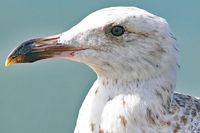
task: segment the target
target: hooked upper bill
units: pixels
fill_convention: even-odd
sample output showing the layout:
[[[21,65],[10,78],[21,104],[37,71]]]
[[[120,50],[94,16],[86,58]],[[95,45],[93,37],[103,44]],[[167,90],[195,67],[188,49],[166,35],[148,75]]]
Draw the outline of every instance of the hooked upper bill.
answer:
[[[69,47],[69,46],[58,43],[58,39],[59,39],[61,34],[57,35],[44,38],[35,39],[27,41],[23,43],[12,51],[9,55],[6,60],[5,65],[7,67],[13,64],[20,63],[29,63],[34,62],[38,60],[56,57],[70,56],[73,56],[73,53],[77,51],[83,50],[85,49],[81,48]],[[63,55],[62,53],[64,52],[65,54]]]

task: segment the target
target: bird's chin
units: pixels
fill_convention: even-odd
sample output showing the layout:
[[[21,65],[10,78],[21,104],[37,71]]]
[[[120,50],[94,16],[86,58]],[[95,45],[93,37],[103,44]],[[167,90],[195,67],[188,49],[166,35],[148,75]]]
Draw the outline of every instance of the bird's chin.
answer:
[[[86,50],[81,50],[83,51],[70,51],[64,52],[58,55],[56,55],[53,57],[51,58],[61,58],[68,59],[72,61],[78,62],[85,63],[84,60],[85,60],[84,56],[81,55],[80,57],[80,53]]]

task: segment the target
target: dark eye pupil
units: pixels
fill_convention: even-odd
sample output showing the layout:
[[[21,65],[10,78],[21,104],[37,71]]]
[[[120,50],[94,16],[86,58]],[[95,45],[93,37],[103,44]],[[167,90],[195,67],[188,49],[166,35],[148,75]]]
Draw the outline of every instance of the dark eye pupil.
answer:
[[[113,26],[111,30],[112,35],[116,36],[120,36],[124,34],[124,28],[121,26]]]

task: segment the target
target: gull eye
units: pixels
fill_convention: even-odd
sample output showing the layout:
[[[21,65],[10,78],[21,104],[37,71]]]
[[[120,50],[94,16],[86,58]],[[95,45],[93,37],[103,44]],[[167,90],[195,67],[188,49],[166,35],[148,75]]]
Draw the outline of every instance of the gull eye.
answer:
[[[112,35],[116,36],[120,36],[124,34],[125,29],[121,26],[117,25],[118,26],[113,26],[111,30]]]

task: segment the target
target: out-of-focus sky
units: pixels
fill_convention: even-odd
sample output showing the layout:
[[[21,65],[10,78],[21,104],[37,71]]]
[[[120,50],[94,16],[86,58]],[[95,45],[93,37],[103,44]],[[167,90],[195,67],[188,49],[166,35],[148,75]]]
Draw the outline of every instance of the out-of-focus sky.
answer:
[[[165,1],[147,0],[56,0],[52,1],[42,0],[1,0],[0,3],[0,133],[7,133],[72,133],[74,128],[79,108],[86,94],[96,78],[95,74],[90,68],[85,65],[63,59],[52,59],[40,61],[32,64],[26,64],[14,65],[9,68],[5,68],[4,64],[6,57],[13,48],[17,46],[22,42],[29,39],[53,35],[65,31],[77,23],[86,16],[92,12],[99,9],[112,6],[136,6],[147,10],[159,16],[166,18],[177,38],[180,51],[180,63],[181,67],[178,71],[177,91],[189,94],[196,96],[200,96],[200,51],[200,7],[199,9],[200,1],[179,1],[169,0]]]

